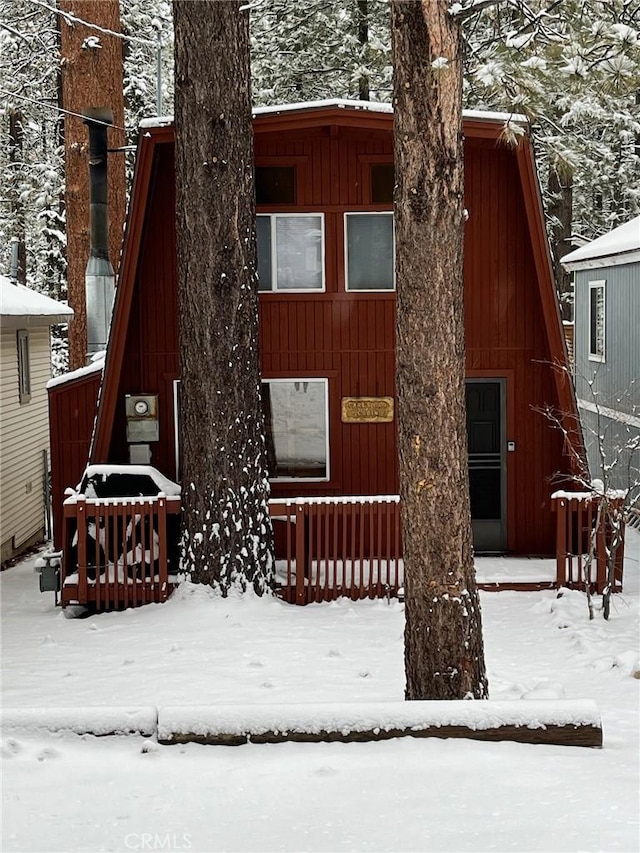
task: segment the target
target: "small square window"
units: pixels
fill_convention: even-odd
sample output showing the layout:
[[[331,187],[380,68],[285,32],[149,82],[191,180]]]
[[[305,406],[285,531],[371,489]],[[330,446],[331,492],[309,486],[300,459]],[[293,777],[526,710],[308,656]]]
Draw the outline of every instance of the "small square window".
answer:
[[[319,214],[259,214],[256,221],[259,291],[320,291],[324,290],[324,229],[323,216]]]
[[[288,379],[266,380],[262,382],[262,401],[265,424],[268,472],[271,480],[304,480],[325,481],[329,479],[328,406],[328,379]]]
[[[30,401],[31,395],[30,361],[29,350],[29,333],[25,330],[18,330],[17,335],[18,378],[19,394],[19,399],[20,403],[25,403]]]
[[[605,362],[605,280],[599,281],[589,282],[589,359],[595,361]]]
[[[375,204],[379,203],[384,204],[389,204],[393,203],[393,196],[395,180],[394,164],[372,164],[370,171],[371,195],[371,202]]]
[[[353,213],[345,214],[345,231],[347,272],[346,285],[348,291],[364,291],[393,290],[395,285],[394,270],[394,240],[393,213]]]
[[[256,204],[296,204],[296,187],[295,183],[296,173],[295,166],[256,166],[255,171]]]

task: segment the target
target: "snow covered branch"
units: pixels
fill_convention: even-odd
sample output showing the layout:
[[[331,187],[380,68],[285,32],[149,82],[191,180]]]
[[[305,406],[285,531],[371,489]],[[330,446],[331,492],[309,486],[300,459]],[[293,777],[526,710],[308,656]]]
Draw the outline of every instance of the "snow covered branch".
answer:
[[[61,17],[70,25],[78,24],[124,41],[156,46],[154,42],[134,36],[130,36],[123,34],[84,20],[47,3],[42,0],[30,0],[31,3]]]

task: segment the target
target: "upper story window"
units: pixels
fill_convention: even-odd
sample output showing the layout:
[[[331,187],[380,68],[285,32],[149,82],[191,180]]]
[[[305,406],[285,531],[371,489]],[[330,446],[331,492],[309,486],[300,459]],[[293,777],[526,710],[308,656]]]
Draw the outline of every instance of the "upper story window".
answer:
[[[268,472],[271,480],[311,480],[320,481],[329,480],[328,400],[328,379],[278,379],[264,380],[262,384],[262,401],[265,423]]]
[[[390,211],[379,213],[345,213],[346,289],[350,291],[364,291],[393,290],[395,286],[394,253],[394,236],[393,215]]]
[[[393,203],[393,195],[395,180],[394,165],[385,163],[379,164],[373,163],[370,168],[370,199],[373,204],[389,204]]]
[[[324,218],[322,214],[258,214],[256,223],[259,287],[259,291],[323,291],[325,287],[324,264]]]
[[[256,166],[255,171],[256,204],[291,205],[296,204],[296,170],[294,166]]]
[[[29,351],[29,333],[25,330],[18,330],[17,335],[18,380],[19,398],[20,403],[30,402],[31,394],[30,360]]]
[[[594,361],[605,362],[605,280],[589,282],[589,359]]]

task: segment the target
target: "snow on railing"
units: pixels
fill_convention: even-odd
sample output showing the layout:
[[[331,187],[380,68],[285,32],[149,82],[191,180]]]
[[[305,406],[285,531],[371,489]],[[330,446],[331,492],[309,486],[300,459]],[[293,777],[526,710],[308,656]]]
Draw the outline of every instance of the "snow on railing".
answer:
[[[594,492],[576,492],[558,491],[552,494],[552,508],[556,515],[556,587],[584,588],[587,583],[600,595],[608,584],[607,571],[608,556],[613,536],[610,523],[606,518],[598,523],[598,509],[602,496]],[[622,517],[618,523],[622,526],[620,532],[622,538],[615,555],[615,575],[613,591],[620,591],[622,587],[622,572],[624,560],[624,521]],[[621,510],[625,497],[625,492],[607,493],[608,504],[611,511]]]
[[[181,499],[161,494],[151,497],[93,499],[76,493],[64,502],[64,549],[62,571],[62,604],[92,605],[97,610],[118,609],[166,600],[172,586],[168,577],[177,570],[178,533]]]
[[[285,600],[299,604],[332,600],[344,596],[354,599],[397,596],[403,585],[403,568],[401,555],[399,496],[349,496],[279,499],[270,501],[270,512],[274,525],[278,580]]]

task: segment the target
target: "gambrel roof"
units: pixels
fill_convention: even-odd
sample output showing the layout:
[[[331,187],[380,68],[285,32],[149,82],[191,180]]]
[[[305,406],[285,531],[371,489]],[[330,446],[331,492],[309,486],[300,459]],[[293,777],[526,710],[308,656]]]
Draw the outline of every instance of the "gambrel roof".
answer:
[[[566,421],[566,434],[574,436],[577,447],[571,455],[574,460],[582,455],[581,438],[576,431],[578,416],[573,386],[567,371],[563,369],[568,363],[552,269],[541,198],[531,142],[525,117],[510,114],[469,111],[463,115],[463,132],[466,137],[493,140],[499,145],[504,138],[505,130],[511,128],[510,143],[516,145],[515,154],[529,232],[550,359],[559,368],[553,371],[561,415]],[[142,121],[135,173],[120,269],[95,433],[90,458],[92,462],[106,460],[113,430],[119,379],[123,363],[126,339],[153,173],[155,146],[174,145],[174,130],[171,116]],[[330,125],[378,129],[393,132],[393,117],[391,105],[332,100],[254,109],[254,126],[262,131],[277,133],[296,128],[309,128]]]

